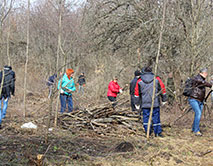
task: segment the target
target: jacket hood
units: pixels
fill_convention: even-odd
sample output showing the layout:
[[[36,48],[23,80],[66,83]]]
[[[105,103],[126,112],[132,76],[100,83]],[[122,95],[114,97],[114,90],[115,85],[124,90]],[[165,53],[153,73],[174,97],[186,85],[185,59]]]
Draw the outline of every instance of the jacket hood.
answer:
[[[141,78],[143,82],[147,84],[151,83],[154,79],[154,74],[150,72],[151,73],[145,73],[141,75]]]

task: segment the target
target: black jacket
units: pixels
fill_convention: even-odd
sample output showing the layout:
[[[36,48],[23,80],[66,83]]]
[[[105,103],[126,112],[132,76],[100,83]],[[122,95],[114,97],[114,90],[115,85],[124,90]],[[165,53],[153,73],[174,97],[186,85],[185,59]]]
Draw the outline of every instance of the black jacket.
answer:
[[[192,78],[192,91],[190,95],[190,97],[198,100],[202,102],[203,102],[205,98],[205,94],[206,92],[205,87],[207,87],[211,88],[212,85],[204,80],[206,79],[204,78],[199,74],[198,75]]]
[[[78,79],[78,82],[76,82],[80,85],[82,85],[86,83],[84,75],[80,75]]]
[[[135,89],[137,81],[140,77],[134,77],[134,78],[130,83],[130,92],[129,90],[130,94],[130,95],[134,95],[135,93]]]
[[[7,67],[9,68],[4,68],[4,80],[3,84],[2,91],[0,98],[1,100],[3,96],[5,98],[11,97],[11,93],[13,96],[15,93],[15,72],[10,68],[12,67]],[[2,84],[3,73],[1,70],[0,75],[0,81]]]

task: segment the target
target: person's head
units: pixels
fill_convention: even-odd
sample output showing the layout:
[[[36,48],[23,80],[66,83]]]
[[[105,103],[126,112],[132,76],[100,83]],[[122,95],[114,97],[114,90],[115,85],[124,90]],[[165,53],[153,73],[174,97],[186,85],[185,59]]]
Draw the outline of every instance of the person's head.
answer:
[[[117,76],[114,76],[113,79],[114,82],[117,82],[118,79]]]
[[[73,78],[74,70],[72,69],[67,69],[66,72],[67,77],[70,79],[72,76]]]
[[[134,73],[135,77],[139,77],[141,74],[142,73],[138,70],[137,69]]]
[[[84,72],[81,72],[81,75],[84,75]]]
[[[4,70],[12,70],[12,67],[8,65],[5,65],[4,68]]]
[[[152,72],[152,68],[149,66],[147,67],[145,67],[144,70],[145,73],[149,73]]]
[[[168,78],[172,78],[173,77],[173,73],[171,72],[168,74]]]
[[[208,69],[206,68],[204,68],[200,70],[200,75],[205,78],[208,76]]]

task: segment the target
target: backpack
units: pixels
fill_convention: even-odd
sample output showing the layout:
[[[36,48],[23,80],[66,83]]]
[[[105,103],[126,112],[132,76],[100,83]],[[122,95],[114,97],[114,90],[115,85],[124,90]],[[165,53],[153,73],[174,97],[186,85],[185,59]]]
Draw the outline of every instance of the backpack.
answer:
[[[191,78],[187,78],[186,82],[185,80],[183,95],[189,97],[191,94],[193,89],[192,84],[192,79]]]

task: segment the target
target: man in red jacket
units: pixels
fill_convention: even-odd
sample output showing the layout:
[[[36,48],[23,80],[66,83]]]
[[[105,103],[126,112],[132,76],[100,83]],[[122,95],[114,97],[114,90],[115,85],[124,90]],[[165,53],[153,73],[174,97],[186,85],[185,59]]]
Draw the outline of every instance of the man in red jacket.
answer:
[[[111,102],[115,102],[116,100],[117,95],[118,93],[122,93],[122,90],[119,85],[117,81],[118,80],[117,77],[114,77],[112,81],[111,80],[108,86],[108,90],[107,95],[108,98]]]

